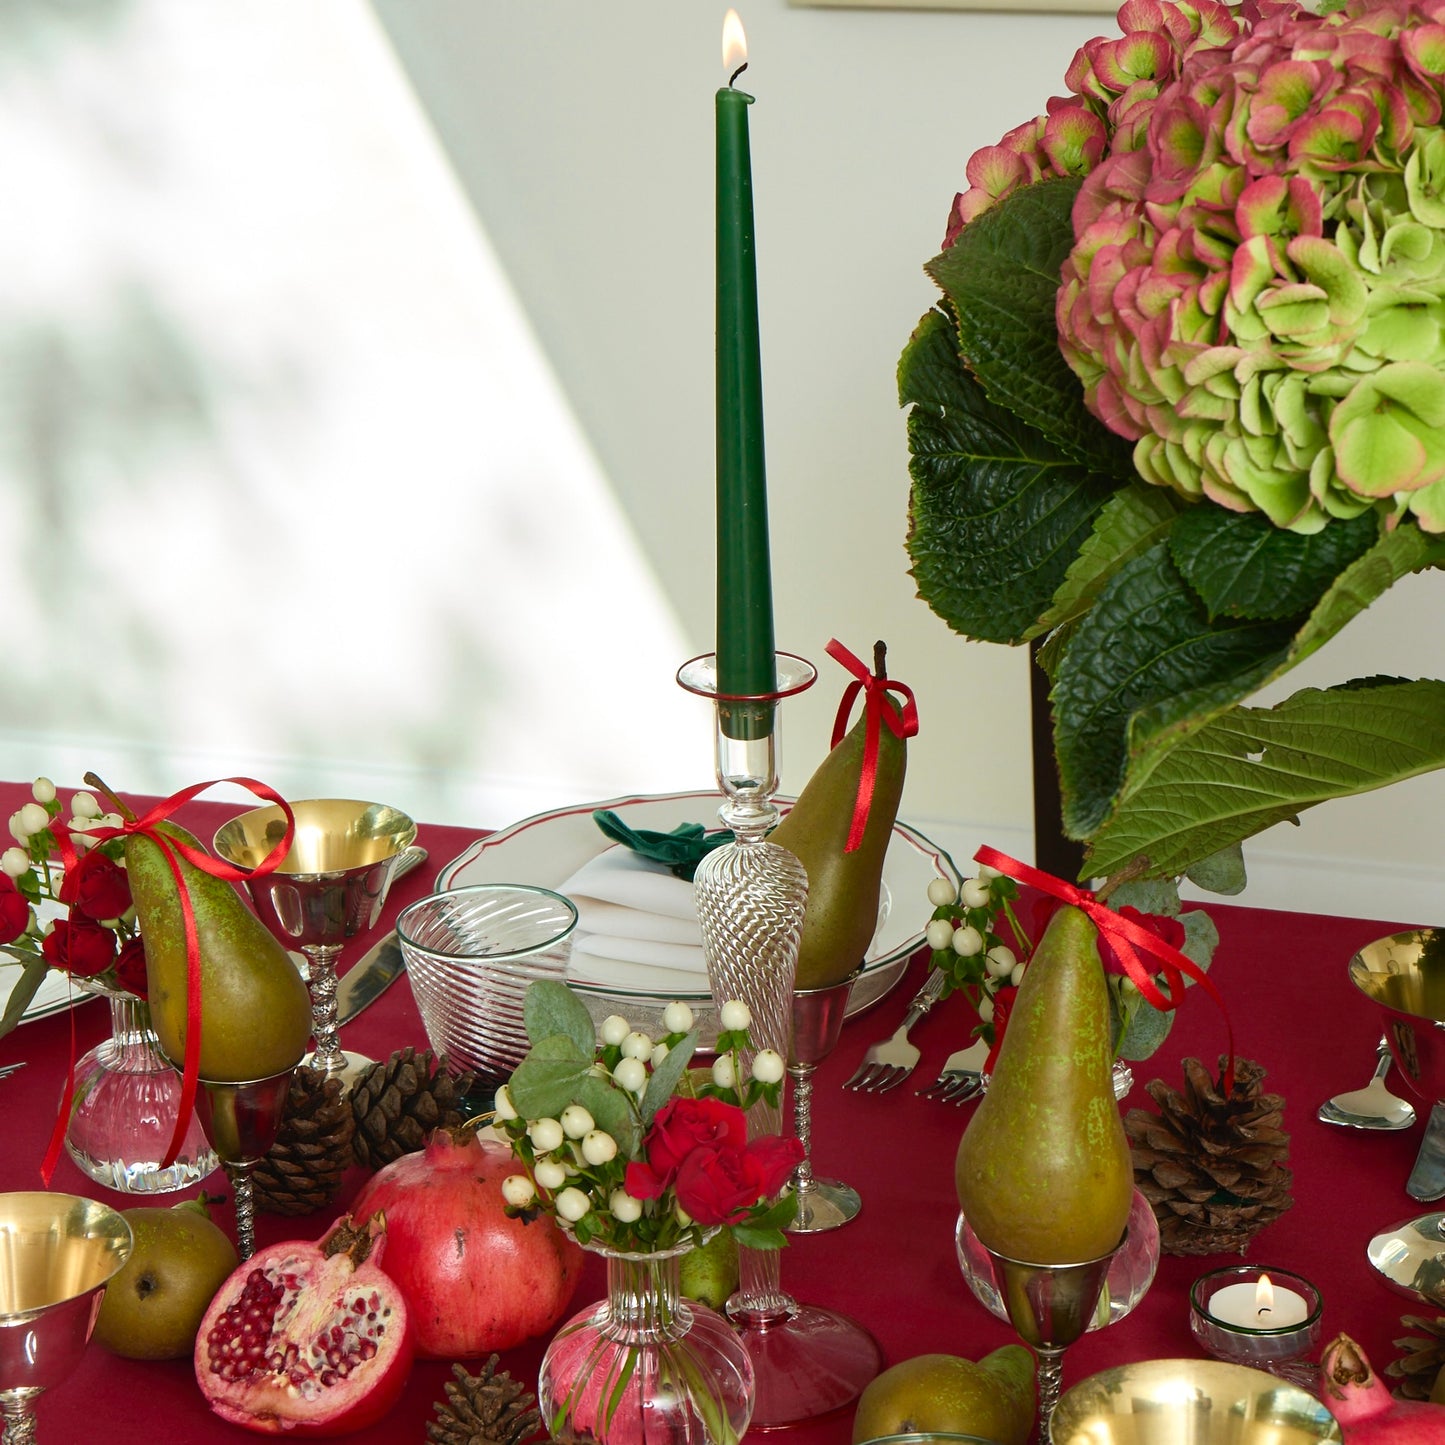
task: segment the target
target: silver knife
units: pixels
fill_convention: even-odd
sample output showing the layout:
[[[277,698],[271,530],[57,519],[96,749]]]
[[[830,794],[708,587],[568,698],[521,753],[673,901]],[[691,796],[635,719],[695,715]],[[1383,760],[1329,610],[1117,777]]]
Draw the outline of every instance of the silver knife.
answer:
[[[1436,1103],[1432,1109],[1414,1166],[1406,1183],[1406,1191],[1413,1199],[1423,1202],[1432,1201],[1445,1196],[1445,1103]]]
[[[376,1000],[405,970],[405,961],[394,930],[379,941],[338,980],[336,991],[337,1027],[345,1024]],[[426,849],[413,845],[403,855],[390,881],[392,885],[427,860]]]

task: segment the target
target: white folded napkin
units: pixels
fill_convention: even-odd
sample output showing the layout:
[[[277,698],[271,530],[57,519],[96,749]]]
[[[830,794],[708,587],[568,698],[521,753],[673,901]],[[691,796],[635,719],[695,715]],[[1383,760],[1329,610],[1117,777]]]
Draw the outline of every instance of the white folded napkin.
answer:
[[[579,980],[661,994],[706,991],[706,965],[691,883],[673,875],[665,866],[617,844],[596,855],[557,888],[579,909],[568,973]]]

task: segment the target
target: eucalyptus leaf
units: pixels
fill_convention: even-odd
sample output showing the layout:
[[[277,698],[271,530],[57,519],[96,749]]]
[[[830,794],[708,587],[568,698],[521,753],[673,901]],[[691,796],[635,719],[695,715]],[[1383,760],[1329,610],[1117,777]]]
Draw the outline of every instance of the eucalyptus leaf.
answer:
[[[968,637],[999,642],[1018,642],[1033,634],[1117,483],[1089,472],[1004,408],[993,405],[959,361],[949,318],[937,309],[924,317],[899,365],[900,400],[913,408],[908,420],[912,480],[908,550],[920,595],[949,626]]]
[[[1090,841],[1090,868],[1105,874],[1143,853],[1153,874],[1180,873],[1198,859],[1235,844],[1320,802],[1368,791],[1445,766],[1445,681],[1363,681],[1331,689],[1303,689],[1269,710],[1240,706],[1223,712],[1180,741],[1121,792],[1113,811]]]
[[[1056,302],[1062,264],[1075,244],[1071,212],[1081,181],[1056,178],[1021,187],[970,223],[950,247],[924,267],[949,298],[956,315],[962,354],[992,401],[1009,410],[1081,464],[1121,479],[1134,477],[1131,444],[1106,429],[1084,406],[1083,386],[1065,362],[1057,341]]]
[[[579,1052],[590,1058],[595,1050],[596,1034],[592,1018],[578,996],[562,982],[552,979],[537,979],[528,985],[523,1000],[524,1027],[531,1042],[537,1044],[550,1037],[560,1035],[571,1039]]]
[[[1202,970],[1207,972],[1212,962],[1219,938],[1217,925],[1208,912],[1197,908],[1184,911],[1178,917],[1185,931],[1185,938],[1179,950]]]
[[[1176,1010],[1157,1010],[1146,1001],[1140,1000],[1138,1006],[1132,1013],[1122,1037],[1118,1039],[1115,1052],[1122,1059],[1136,1061],[1150,1057],[1161,1045],[1173,1027]]]
[[[697,1045],[698,1035],[695,1029],[690,1031],[675,1045],[671,1048],[661,1062],[655,1065],[649,1079],[641,1104],[641,1114],[644,1128],[649,1125],[659,1110],[672,1095],[687,1069]]]
[[[3,1012],[0,1016],[0,1037],[16,1027],[38,991],[49,967],[43,956],[4,946],[0,951],[16,959],[21,965],[20,974],[12,986]]]
[[[512,1101],[518,1113],[525,1118],[556,1117],[571,1103],[581,1081],[590,1072],[593,1062],[591,1054],[581,1054],[573,1040],[564,1035],[554,1034],[542,1039],[531,1048],[512,1074],[509,1085]]]
[[[1177,883],[1173,878],[1136,878],[1119,884],[1109,893],[1107,903],[1117,911],[1128,905],[1146,913],[1171,917],[1180,913],[1180,901]]]
[[[1190,863],[1185,871],[1185,876],[1199,888],[1224,896],[1233,896],[1243,892],[1247,884],[1247,873],[1241,843],[1236,843]]]
[[[636,1158],[640,1152],[641,1132],[637,1116],[625,1093],[609,1080],[589,1070],[576,1085],[574,1100],[589,1111],[597,1128],[610,1135],[618,1143],[619,1151],[625,1158]]]

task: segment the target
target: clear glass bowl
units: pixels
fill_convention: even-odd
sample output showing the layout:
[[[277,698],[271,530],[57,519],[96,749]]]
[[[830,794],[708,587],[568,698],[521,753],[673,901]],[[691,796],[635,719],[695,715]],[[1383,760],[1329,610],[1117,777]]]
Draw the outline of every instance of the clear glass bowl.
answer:
[[[1133,1194],[1125,1239],[1110,1267],[1104,1290],[1088,1330],[1093,1330],[1119,1321],[1136,1307],[1153,1281],[1160,1255],[1160,1241],[1157,1221],[1148,1200],[1136,1189]],[[961,1271],[975,1297],[997,1318],[1006,1322],[1009,1318],[990,1257],[977,1238],[961,1211],[955,1226],[956,1251]]]

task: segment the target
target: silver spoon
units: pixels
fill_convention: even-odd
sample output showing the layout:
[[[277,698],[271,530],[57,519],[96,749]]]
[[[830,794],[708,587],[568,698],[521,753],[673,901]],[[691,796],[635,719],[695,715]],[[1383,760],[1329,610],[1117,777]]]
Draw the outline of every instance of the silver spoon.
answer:
[[[1411,1127],[1417,1116],[1412,1105],[1392,1094],[1383,1082],[1391,1064],[1391,1056],[1387,1041],[1382,1037],[1377,1048],[1377,1064],[1371,1080],[1364,1088],[1339,1094],[1320,1106],[1317,1117],[1328,1124],[1365,1129],[1396,1130]]]

